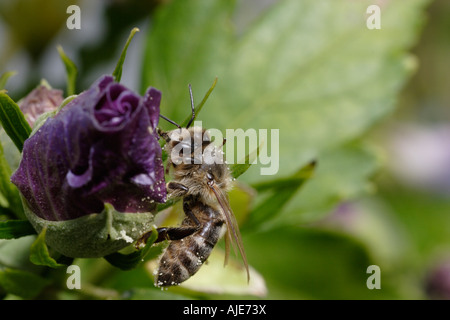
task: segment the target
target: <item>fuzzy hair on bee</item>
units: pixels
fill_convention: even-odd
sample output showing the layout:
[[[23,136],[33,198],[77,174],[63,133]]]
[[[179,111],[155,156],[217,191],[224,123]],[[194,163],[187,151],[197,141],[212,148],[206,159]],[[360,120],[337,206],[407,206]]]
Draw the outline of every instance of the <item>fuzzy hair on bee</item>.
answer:
[[[166,227],[158,228],[158,241],[169,240],[169,244],[161,256],[155,279],[155,285],[162,287],[177,285],[188,279],[196,273],[208,258],[221,237],[225,236],[226,253],[225,264],[227,263],[231,243],[235,251],[240,253],[247,273],[247,279],[250,279],[247,260],[238,226],[228,200],[228,193],[232,187],[233,180],[228,167],[223,158],[223,144],[218,146],[212,141],[208,131],[200,127],[189,127],[195,117],[191,87],[189,86],[191,98],[192,117],[186,128],[182,128],[172,121],[162,116],[160,116],[179,127],[169,132],[157,131],[166,142],[165,148],[169,156],[167,166],[168,171],[173,179],[167,183],[168,194],[170,198],[180,198],[183,202],[183,210],[186,216],[179,227]]]
[[[199,196],[211,204],[217,201],[209,181],[213,180],[216,186],[222,191],[226,193],[232,189],[232,178],[228,167],[223,160],[223,155],[222,146],[215,146],[210,137],[206,129],[199,127],[193,127],[188,129],[176,129],[166,133],[162,133],[163,137],[167,139],[165,148],[169,156],[167,167],[171,172],[174,181],[185,186],[188,190],[173,188],[174,184],[169,184],[170,191],[169,196],[175,198],[190,195],[195,196]]]

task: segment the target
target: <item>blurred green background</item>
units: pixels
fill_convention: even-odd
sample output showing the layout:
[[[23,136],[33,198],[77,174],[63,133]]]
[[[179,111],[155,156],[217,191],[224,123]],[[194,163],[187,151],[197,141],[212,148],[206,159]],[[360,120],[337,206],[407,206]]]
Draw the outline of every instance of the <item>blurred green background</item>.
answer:
[[[65,270],[49,270],[29,265],[27,256],[32,237],[0,241],[0,267],[29,271],[41,278],[37,292],[8,291],[0,276],[0,293],[6,298],[39,298],[62,299],[96,298],[149,299],[218,298],[322,299],[450,299],[450,121],[449,64],[450,4],[447,0],[284,0],[257,0],[121,1],[3,0],[0,4],[0,73],[13,70],[18,73],[10,78],[5,88],[16,102],[45,78],[54,88],[66,89],[65,71],[56,49],[59,44],[78,67],[77,90],[82,91],[101,75],[112,72],[130,30],[136,26],[141,30],[133,39],[128,52],[121,82],[142,94],[149,85],[163,92],[161,113],[180,123],[189,115],[188,83],[192,84],[195,100],[199,102],[217,75],[218,83],[199,117],[205,127],[224,129],[230,128],[280,129],[280,170],[276,176],[260,176],[260,164],[254,165],[240,178],[229,199],[241,225],[244,244],[252,270],[252,280],[248,285],[238,258],[223,269],[223,252],[220,246],[199,273],[182,286],[162,291],[153,286],[154,259],[131,271],[120,271],[101,259],[76,259],[82,271],[82,290],[67,290]],[[76,3],[81,7],[81,30],[66,29],[67,6]],[[368,30],[366,7],[375,3],[381,8],[381,30]],[[369,265],[380,266],[381,289],[368,289]],[[159,217],[163,224],[175,223],[181,209],[176,206]],[[273,152],[276,141],[268,140],[267,145]],[[306,166],[312,159],[318,162],[314,169]]]

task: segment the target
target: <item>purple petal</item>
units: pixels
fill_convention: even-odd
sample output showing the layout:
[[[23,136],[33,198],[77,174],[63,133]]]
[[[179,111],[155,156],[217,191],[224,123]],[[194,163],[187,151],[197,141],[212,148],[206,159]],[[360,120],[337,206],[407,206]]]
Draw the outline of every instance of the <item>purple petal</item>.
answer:
[[[164,202],[166,198],[164,171],[161,158],[161,150],[155,130],[159,115],[160,92],[151,88],[144,99],[108,76],[104,76],[67,105],[53,118],[49,118],[41,128],[25,142],[20,166],[11,179],[18,187],[34,213],[40,217],[49,220],[66,220],[102,211],[105,203],[111,203],[119,212],[145,212],[153,210],[156,202]]]
[[[153,128],[156,128],[158,124],[159,120],[159,116],[160,110],[159,108],[161,99],[161,92],[154,88],[149,88],[146,93],[144,97],[144,103],[148,110],[148,112],[150,116],[150,120]]]

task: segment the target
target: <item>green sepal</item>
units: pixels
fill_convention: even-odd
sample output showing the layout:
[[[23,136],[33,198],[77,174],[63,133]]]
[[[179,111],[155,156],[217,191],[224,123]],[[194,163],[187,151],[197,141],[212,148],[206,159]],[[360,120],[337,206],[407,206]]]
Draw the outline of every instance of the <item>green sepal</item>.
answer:
[[[29,208],[24,199],[23,200],[25,214],[35,229],[39,233],[46,227],[46,242],[51,248],[68,257],[77,258],[96,258],[105,256],[118,251],[126,247],[151,229],[154,216],[151,212],[141,213],[122,213],[117,211],[109,204],[105,204],[105,208],[101,213],[97,213],[84,216],[75,219],[63,221],[51,221],[45,220],[35,215]]]
[[[30,260],[33,264],[37,265],[48,266],[46,267],[57,268],[65,265],[57,263],[55,259],[50,256],[48,248],[45,241],[47,228],[45,226],[41,231],[36,239],[31,246],[30,251]]]

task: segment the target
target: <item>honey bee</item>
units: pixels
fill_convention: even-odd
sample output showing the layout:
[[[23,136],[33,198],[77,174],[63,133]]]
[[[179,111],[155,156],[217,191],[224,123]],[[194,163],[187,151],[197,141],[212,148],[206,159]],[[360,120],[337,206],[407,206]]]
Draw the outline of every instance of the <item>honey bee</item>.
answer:
[[[179,128],[168,132],[158,131],[160,136],[166,141],[166,150],[169,155],[167,167],[171,169],[173,179],[167,183],[167,190],[170,198],[182,198],[183,204],[183,210],[186,216],[179,227],[167,227],[158,228],[158,237],[157,241],[170,240],[170,244],[160,258],[159,267],[156,273],[155,285],[162,287],[177,285],[194,275],[208,258],[211,252],[222,236],[226,234],[225,240],[226,250],[225,265],[227,261],[231,243],[236,251],[240,253],[247,272],[247,281],[250,277],[248,265],[237,222],[230,207],[227,194],[232,184],[232,178],[227,164],[223,161],[216,161],[224,158],[222,148],[225,141],[219,147],[215,145],[207,131],[200,127],[190,127],[195,117],[195,113],[191,87],[189,86],[191,100],[192,118],[184,129],[174,122],[161,115],[166,120],[177,126]],[[215,157],[214,162],[211,157]]]

